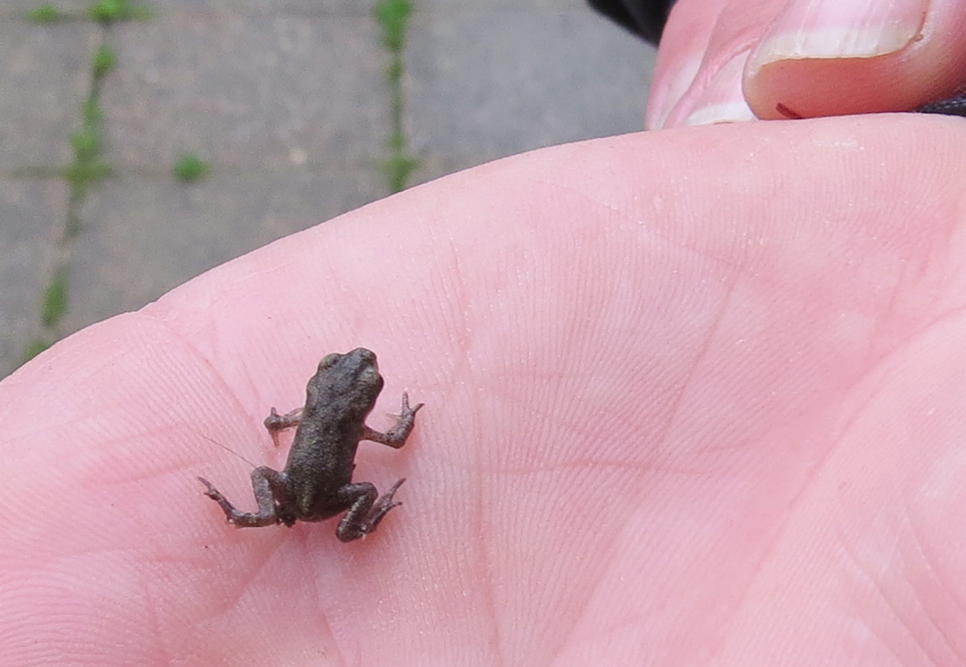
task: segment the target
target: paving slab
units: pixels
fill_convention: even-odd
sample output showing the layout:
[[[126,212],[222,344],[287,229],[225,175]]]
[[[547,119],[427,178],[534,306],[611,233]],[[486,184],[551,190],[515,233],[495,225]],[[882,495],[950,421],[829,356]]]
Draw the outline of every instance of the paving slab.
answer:
[[[3,4],[0,7],[0,17],[7,19],[26,19],[30,10],[42,5],[52,5],[64,11],[79,14],[85,12],[91,3],[91,0],[3,0]]]
[[[381,160],[388,132],[389,101],[383,77],[385,64],[375,23],[367,17],[342,17],[331,20],[308,17],[259,17],[233,16],[199,19],[179,15],[171,20],[125,24],[115,37],[119,65],[105,83],[103,101],[111,161],[155,168],[172,164],[183,151],[195,151],[218,165],[246,168],[276,168],[290,164],[321,165],[332,159]]]
[[[0,248],[3,252],[0,265],[0,378],[11,372],[20,364],[25,346],[40,330],[40,304],[49,273],[52,254],[66,215],[67,187],[61,179],[30,179],[0,178]]]
[[[1,20],[0,25],[0,119],[0,170],[67,164],[72,158],[69,136],[80,124],[82,102],[87,96],[91,83],[90,62],[99,40],[100,28],[85,22],[73,22],[39,26],[20,20]]]
[[[430,166],[418,175],[420,179],[438,175],[427,171],[460,169],[527,150],[584,139],[640,130],[656,51],[585,8],[558,11],[460,12],[415,15],[406,56],[406,125],[412,150]]]
[[[192,0],[153,0],[151,5],[157,15],[166,17],[176,12],[229,14],[238,15],[270,15],[277,16],[289,14],[320,16],[333,14],[363,16],[371,16],[372,10],[375,4],[375,0]]]
[[[172,288],[209,269],[281,237],[309,227],[380,197],[383,185],[376,171],[364,164],[354,168],[346,165],[325,170],[296,169],[234,173],[216,171],[201,183],[183,184],[173,178],[145,177],[130,173],[105,181],[90,198],[83,210],[84,225],[76,243],[70,271],[70,308],[63,324],[68,333],[118,313],[138,309]]]
[[[446,0],[412,0],[415,12],[427,12],[439,14],[450,13],[477,14],[499,12],[503,13],[526,12],[538,10],[550,13],[578,9],[584,11],[592,11],[585,0]]]
[[[105,79],[101,99],[107,158],[116,175],[93,190],[81,211],[83,225],[70,264],[70,308],[63,324],[67,333],[120,312],[137,308],[203,271],[273,240],[384,196],[385,186],[379,168],[390,131],[389,94],[384,77],[387,57],[373,13],[374,0],[155,0],[151,20],[117,23],[108,30],[85,20],[44,26],[8,16],[35,3],[9,0],[0,15],[0,59],[0,237],[0,280],[0,377],[18,363],[23,346],[36,332],[41,294],[66,217],[67,188],[62,180],[39,177],[70,161],[69,134],[79,126],[80,104],[89,92],[91,54],[106,35],[118,54],[118,67]],[[594,13],[580,0],[415,0],[405,55],[405,123],[412,149],[423,161],[416,182],[532,148],[640,129],[654,51]],[[174,160],[186,151],[197,152],[214,166],[210,178],[192,186],[179,183],[169,173]],[[29,180],[7,178],[22,167],[42,167]],[[59,6],[87,7],[88,0],[64,0]]]

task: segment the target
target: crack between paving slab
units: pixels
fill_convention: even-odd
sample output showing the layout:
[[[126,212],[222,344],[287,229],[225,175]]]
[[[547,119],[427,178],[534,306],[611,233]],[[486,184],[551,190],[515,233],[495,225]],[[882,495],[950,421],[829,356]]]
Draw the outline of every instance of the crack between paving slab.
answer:
[[[382,30],[383,45],[389,54],[390,60],[386,70],[386,78],[390,101],[390,133],[387,143],[389,155],[382,163],[382,170],[387,179],[387,185],[391,193],[399,192],[407,187],[412,172],[419,166],[419,162],[410,153],[403,123],[404,101],[402,78],[404,71],[403,55],[406,39],[406,31],[413,4],[410,0],[379,0],[375,9],[375,16]]]
[[[51,345],[62,336],[62,320],[67,310],[69,289],[69,268],[76,240],[82,228],[81,211],[91,188],[111,174],[110,166],[102,160],[102,114],[100,108],[101,93],[108,73],[114,68],[116,58],[112,46],[112,24],[118,21],[147,16],[150,10],[146,5],[132,5],[129,0],[92,0],[86,12],[86,17],[100,25],[100,37],[90,65],[91,82],[88,94],[81,105],[81,127],[70,135],[74,158],[71,164],[56,170],[40,167],[16,171],[21,176],[57,176],[66,180],[68,185],[67,211],[62,225],[56,235],[45,274],[45,284],[41,301],[37,331],[20,354],[24,363]],[[42,6],[50,11],[46,20],[79,20],[81,16],[64,12],[48,5]]]

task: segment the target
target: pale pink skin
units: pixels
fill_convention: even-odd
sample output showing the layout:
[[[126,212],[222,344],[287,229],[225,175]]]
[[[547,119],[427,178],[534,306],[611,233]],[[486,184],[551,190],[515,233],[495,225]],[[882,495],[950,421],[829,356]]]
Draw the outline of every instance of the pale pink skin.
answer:
[[[960,0],[825,0],[826,11],[818,13],[816,0],[677,0],[663,34],[646,115],[648,128],[684,126],[693,112],[704,105],[744,99],[748,113],[767,119],[787,118],[777,109],[779,103],[803,118],[906,110],[963,92],[966,79],[966,4]],[[905,16],[912,24],[921,19],[916,37],[898,50],[873,57],[763,58],[766,64],[759,67],[754,54],[773,37],[802,34],[788,27],[807,25],[805,33],[830,29],[854,35],[840,8],[851,3],[867,18],[876,15],[870,8],[890,8],[889,16]],[[804,19],[815,14],[824,18]]]
[[[956,665],[966,657],[966,223],[966,138],[961,119],[883,115],[796,122],[756,123],[636,135],[554,148],[479,167],[375,204],[218,267],[140,311],[97,324],[58,344],[0,384],[0,656],[10,665],[494,665]],[[195,479],[204,474],[243,508],[253,509],[247,465],[209,440],[227,445],[257,464],[280,466],[284,459],[260,424],[270,406],[295,407],[321,355],[362,345],[376,350],[387,384],[369,424],[385,428],[403,390],[426,404],[409,442],[399,451],[363,442],[356,476],[384,487],[406,476],[397,507],[368,539],[342,545],[332,522],[240,530],[229,526]]]

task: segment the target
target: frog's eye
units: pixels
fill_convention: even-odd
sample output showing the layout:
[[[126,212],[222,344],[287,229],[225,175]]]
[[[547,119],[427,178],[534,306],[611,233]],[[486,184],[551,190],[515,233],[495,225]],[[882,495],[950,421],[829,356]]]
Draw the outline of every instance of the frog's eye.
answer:
[[[342,355],[337,353],[332,353],[325,356],[320,362],[318,368],[320,370],[324,370],[332,367],[341,359]]]
[[[363,381],[372,385],[376,395],[380,392],[385,381],[374,366],[368,366],[361,375]]]

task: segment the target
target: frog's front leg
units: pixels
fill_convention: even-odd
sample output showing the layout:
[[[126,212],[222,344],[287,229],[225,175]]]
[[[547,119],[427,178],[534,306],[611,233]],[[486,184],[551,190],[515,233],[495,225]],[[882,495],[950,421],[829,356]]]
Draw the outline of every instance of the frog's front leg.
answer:
[[[229,522],[239,527],[259,527],[284,522],[290,525],[284,518],[280,517],[276,509],[276,498],[282,498],[284,493],[285,479],[284,474],[270,468],[262,466],[252,471],[251,476],[253,489],[258,508],[258,513],[241,512],[237,509],[209,482],[203,478],[198,478],[207,489],[205,494],[217,502],[224,512]]]
[[[276,447],[279,446],[278,438],[280,431],[297,426],[301,421],[304,408],[297,408],[280,416],[273,406],[270,411],[270,415],[263,421],[264,426],[269,432]]]
[[[388,511],[402,503],[393,501],[393,496],[406,479],[404,478],[396,482],[387,493],[380,497],[375,486],[367,482],[344,485],[339,493],[353,503],[339,524],[336,533],[338,538],[343,542],[350,542],[373,532],[379,523]]]
[[[401,413],[397,418],[397,423],[391,430],[384,433],[375,431],[363,424],[363,434],[360,439],[369,440],[395,448],[400,448],[404,445],[414,426],[415,415],[424,404],[420,403],[411,408],[409,404],[408,394],[404,392],[402,396],[402,406]]]

